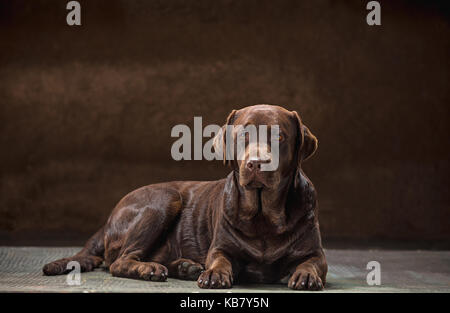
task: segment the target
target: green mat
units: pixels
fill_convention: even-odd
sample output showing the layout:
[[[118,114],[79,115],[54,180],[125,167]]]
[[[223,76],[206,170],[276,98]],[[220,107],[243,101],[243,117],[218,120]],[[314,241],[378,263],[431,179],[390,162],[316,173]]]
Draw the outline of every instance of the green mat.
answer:
[[[325,292],[450,292],[450,251],[403,251],[351,250],[325,250],[326,255],[329,266],[328,281]],[[59,258],[70,256],[81,249],[77,247],[52,248],[46,247],[0,247],[0,292],[151,292],[187,292],[191,293],[206,292],[293,292],[284,285],[236,285],[232,289],[222,290],[200,290],[193,281],[185,281],[169,278],[167,282],[151,282],[112,277],[105,268],[100,268],[92,272],[81,274],[81,285],[69,286],[66,281],[66,275],[60,276],[43,276],[41,268],[44,264]],[[368,261],[378,261],[381,266],[381,286],[368,286],[366,277],[369,272],[366,268]]]

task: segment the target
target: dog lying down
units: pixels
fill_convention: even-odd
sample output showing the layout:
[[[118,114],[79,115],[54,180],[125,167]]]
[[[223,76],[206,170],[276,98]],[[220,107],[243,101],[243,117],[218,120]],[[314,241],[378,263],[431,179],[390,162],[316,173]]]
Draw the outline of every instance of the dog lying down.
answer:
[[[289,288],[296,290],[320,290],[325,286],[327,266],[322,246],[317,213],[316,193],[312,183],[303,172],[301,166],[317,149],[317,139],[302,122],[297,112],[272,105],[255,105],[231,112],[224,126],[214,140],[215,148],[226,152],[227,137],[236,139],[237,133],[227,134],[230,125],[267,125],[267,130],[278,125],[278,168],[269,172],[261,170],[261,166],[267,162],[267,158],[252,157],[262,155],[273,157],[270,146],[273,141],[267,142],[263,152],[260,144],[251,143],[246,145],[241,158],[224,156],[224,161],[233,170],[226,178],[216,181],[182,181],[154,184],[140,188],[126,195],[115,207],[105,225],[87,241],[84,248],[76,255],[46,264],[43,268],[44,275],[58,275],[68,273],[67,264],[71,261],[78,261],[82,272],[92,271],[104,262],[113,276],[154,281],[166,281],[167,277],[197,281],[199,288],[230,288],[233,283],[286,283]]]

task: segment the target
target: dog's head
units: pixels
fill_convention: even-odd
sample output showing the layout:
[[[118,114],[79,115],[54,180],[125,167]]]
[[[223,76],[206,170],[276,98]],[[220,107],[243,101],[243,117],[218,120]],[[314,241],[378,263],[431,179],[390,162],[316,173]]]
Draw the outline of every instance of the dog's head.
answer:
[[[309,158],[316,151],[318,143],[316,138],[302,122],[300,117],[296,111],[289,111],[279,106],[271,105],[255,105],[238,110],[233,110],[228,117],[225,125],[215,138],[214,143],[215,148],[223,153],[224,162],[228,164],[235,170],[239,172],[239,184],[246,189],[267,189],[274,190],[278,188],[281,183],[292,177],[300,167],[302,162]],[[256,130],[257,135],[253,134]]]

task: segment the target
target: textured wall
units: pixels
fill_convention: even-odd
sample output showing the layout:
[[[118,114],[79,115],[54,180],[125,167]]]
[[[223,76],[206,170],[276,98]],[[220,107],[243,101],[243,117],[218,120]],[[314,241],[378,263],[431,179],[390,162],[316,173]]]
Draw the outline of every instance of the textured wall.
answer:
[[[194,116],[202,116],[205,124],[222,124],[231,109],[258,103],[279,104],[298,111],[320,142],[317,154],[305,164],[305,170],[318,189],[323,238],[431,240],[450,241],[449,174],[449,50],[450,28],[448,8],[433,1],[382,1],[382,27],[370,27],[365,23],[366,1],[182,1],[111,1],[82,1],[82,27],[70,27],[65,24],[67,1],[1,1],[0,6],[0,184],[0,235],[13,241],[23,235],[65,234],[85,236],[102,224],[117,201],[126,193],[144,184],[175,179],[218,179],[229,171],[218,162],[195,161],[177,162],[170,158],[170,129],[181,122],[192,126]]]

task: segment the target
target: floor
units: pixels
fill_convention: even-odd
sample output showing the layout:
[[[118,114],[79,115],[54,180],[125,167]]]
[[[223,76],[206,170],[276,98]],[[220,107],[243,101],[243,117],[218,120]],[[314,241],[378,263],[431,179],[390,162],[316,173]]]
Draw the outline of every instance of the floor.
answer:
[[[450,251],[416,251],[376,250],[340,250],[330,249],[325,251],[329,265],[328,282],[324,292],[450,292]],[[197,287],[195,282],[178,280],[169,278],[167,282],[151,282],[112,277],[105,269],[97,269],[93,272],[82,273],[80,285],[68,286],[66,275],[49,277],[42,275],[42,265],[56,259],[72,255],[81,249],[77,247],[0,247],[0,292],[165,292],[205,292]],[[225,291],[226,292],[293,292],[284,285],[240,285]],[[366,277],[371,270],[365,269],[369,261],[379,261],[381,272],[381,286],[368,286]],[[206,292],[225,292],[214,290],[208,290]]]

